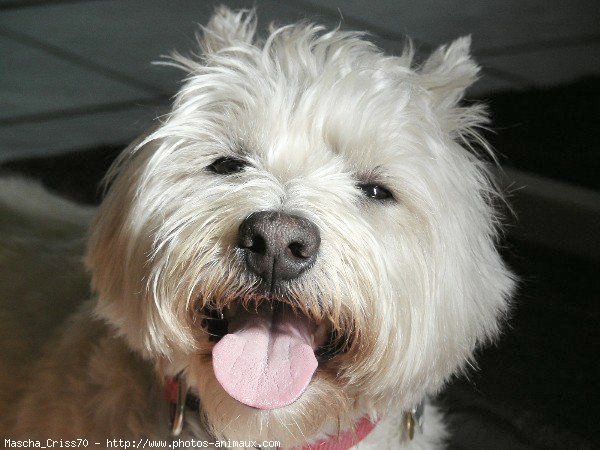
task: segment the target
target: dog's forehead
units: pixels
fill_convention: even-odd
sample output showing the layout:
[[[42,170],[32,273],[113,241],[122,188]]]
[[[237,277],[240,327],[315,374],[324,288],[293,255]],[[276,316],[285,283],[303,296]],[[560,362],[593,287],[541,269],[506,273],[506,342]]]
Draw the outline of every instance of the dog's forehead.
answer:
[[[327,165],[335,165],[346,171],[360,173],[370,172],[376,167],[394,163],[403,156],[398,150],[402,143],[397,137],[402,134],[403,120],[399,110],[403,108],[395,97],[394,102],[375,96],[368,101],[363,100],[369,89],[364,88],[338,92],[334,95],[322,95],[317,98],[311,97],[309,89],[296,94],[297,104],[286,104],[287,99],[274,97],[262,99],[263,103],[256,109],[249,108],[243,112],[246,124],[239,133],[241,151],[260,161],[262,166],[273,172],[295,176],[313,172]]]
[[[336,136],[328,135],[318,128],[308,124],[302,125],[283,123],[277,125],[272,121],[268,121],[262,130],[256,128],[246,133],[239,151],[243,156],[247,157],[259,167],[274,175],[281,180],[295,179],[301,177],[310,177],[316,173],[322,173],[324,169],[329,173],[338,173],[342,172],[350,174],[366,172],[370,170],[369,166],[379,164],[377,155],[382,155],[386,153],[385,149],[381,149],[372,143],[368,143],[359,136],[355,136],[352,143],[340,141]]]
[[[258,48],[242,52],[232,49],[209,60],[208,65],[188,81],[180,93],[173,123],[184,122],[185,127],[172,126],[176,133],[185,128],[186,136],[198,136],[198,148],[208,135],[210,156],[233,152],[254,160],[258,166],[284,178],[312,173],[324,166],[333,166],[350,173],[368,173],[379,167],[385,167],[402,157],[402,143],[418,141],[417,133],[426,128],[425,124],[414,125],[423,111],[423,92],[407,61],[384,57],[362,41],[349,37],[346,43],[338,47],[337,40],[315,43],[322,51],[310,46],[292,51],[283,41],[266,52]],[[329,52],[331,45],[338,50]]]

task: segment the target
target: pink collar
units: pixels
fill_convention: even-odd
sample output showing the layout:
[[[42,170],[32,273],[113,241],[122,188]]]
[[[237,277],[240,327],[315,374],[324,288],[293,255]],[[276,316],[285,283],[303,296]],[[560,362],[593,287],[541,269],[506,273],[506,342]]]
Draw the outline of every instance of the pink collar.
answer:
[[[378,421],[372,422],[368,416],[363,416],[356,424],[353,429],[347,430],[337,435],[317,441],[311,444],[307,444],[301,447],[296,447],[292,450],[347,450],[354,446],[364,439],[376,426]]]

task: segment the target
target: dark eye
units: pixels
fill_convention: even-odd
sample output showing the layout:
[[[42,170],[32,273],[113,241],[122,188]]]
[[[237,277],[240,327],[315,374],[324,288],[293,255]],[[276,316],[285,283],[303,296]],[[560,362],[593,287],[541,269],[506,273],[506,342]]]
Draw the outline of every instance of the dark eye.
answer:
[[[365,196],[375,200],[384,200],[393,199],[393,196],[389,190],[384,187],[380,185],[374,184],[359,184],[358,186],[362,191]]]
[[[226,175],[234,173],[239,172],[244,169],[247,164],[245,161],[231,157],[221,157],[216,160],[206,168],[210,171],[222,175]]]

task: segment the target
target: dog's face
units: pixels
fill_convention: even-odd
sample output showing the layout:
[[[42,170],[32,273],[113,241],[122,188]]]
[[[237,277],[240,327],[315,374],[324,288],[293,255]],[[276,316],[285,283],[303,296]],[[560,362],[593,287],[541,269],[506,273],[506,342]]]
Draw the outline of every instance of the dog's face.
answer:
[[[188,382],[199,394],[207,426],[217,436],[242,439],[273,438],[288,444],[303,442],[325,427],[345,427],[367,412],[385,414],[387,408],[408,408],[435,391],[469,360],[477,343],[495,334],[513,284],[494,247],[497,222],[492,205],[495,196],[482,163],[461,145],[484,119],[481,108],[457,106],[467,86],[474,81],[478,69],[469,58],[467,38],[435,52],[419,70],[412,68],[410,51],[398,58],[385,57],[358,35],[339,31],[326,33],[305,24],[273,30],[266,42],[255,41],[253,16],[220,9],[204,32],[202,57],[194,60],[176,56],[175,63],[190,72],[170,114],[156,129],[129,148],[115,167],[111,186],[93,227],[87,259],[99,297],[97,311],[117,328],[133,348],[155,362],[159,372],[172,375],[184,369]]]

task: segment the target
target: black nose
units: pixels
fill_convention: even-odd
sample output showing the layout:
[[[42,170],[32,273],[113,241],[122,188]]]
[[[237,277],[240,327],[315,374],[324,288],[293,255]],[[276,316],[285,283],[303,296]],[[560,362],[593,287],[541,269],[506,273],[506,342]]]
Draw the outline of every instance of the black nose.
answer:
[[[312,265],[316,259],[320,243],[320,236],[318,228],[308,219],[293,215],[270,211],[262,211],[251,214],[239,227],[238,246],[245,252],[245,261],[249,270],[259,276],[271,287],[279,281],[294,279]]]

